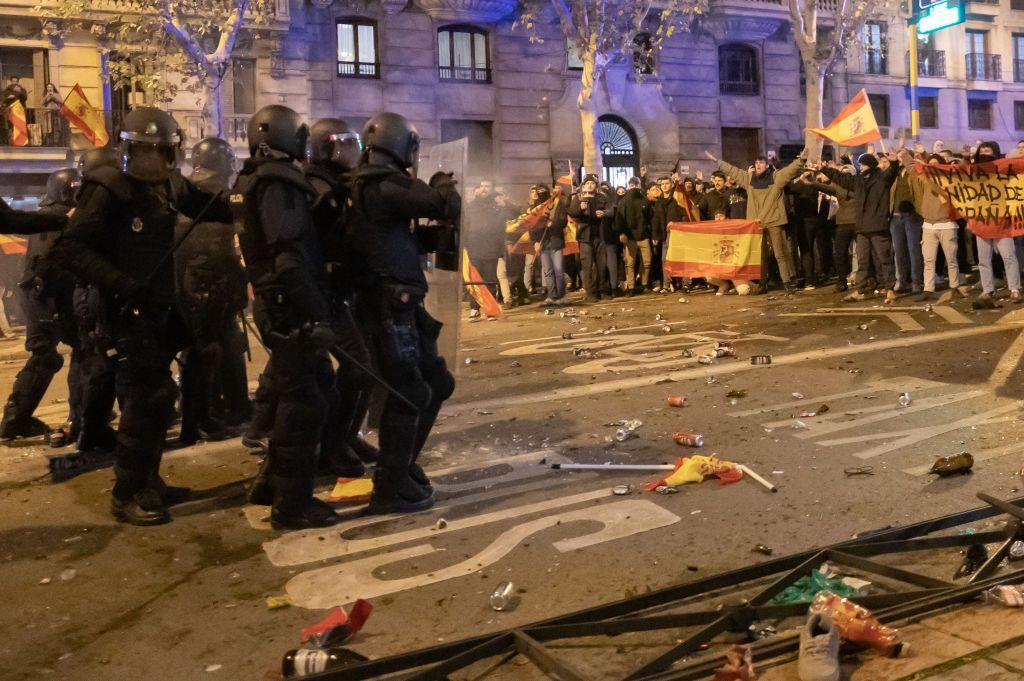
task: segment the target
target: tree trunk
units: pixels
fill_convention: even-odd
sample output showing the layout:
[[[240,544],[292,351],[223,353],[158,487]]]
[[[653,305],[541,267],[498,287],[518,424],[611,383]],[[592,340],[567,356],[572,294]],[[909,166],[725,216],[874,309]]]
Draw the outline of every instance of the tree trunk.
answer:
[[[223,112],[221,99],[223,79],[218,73],[208,73],[206,77],[206,95],[203,113],[203,118],[206,126],[205,133],[206,137],[216,137],[223,138],[224,132]]]
[[[805,145],[807,152],[807,158],[813,162],[820,161],[823,139],[811,131],[811,128],[823,128],[823,121],[822,116],[825,67],[811,60],[805,60],[806,103],[805,120]]]
[[[595,87],[598,75],[596,60],[596,51],[591,45],[584,56],[581,87],[578,100],[583,136],[583,164],[586,172],[596,174],[600,179],[602,175],[602,159],[599,151],[600,145],[600,136],[594,100]]]

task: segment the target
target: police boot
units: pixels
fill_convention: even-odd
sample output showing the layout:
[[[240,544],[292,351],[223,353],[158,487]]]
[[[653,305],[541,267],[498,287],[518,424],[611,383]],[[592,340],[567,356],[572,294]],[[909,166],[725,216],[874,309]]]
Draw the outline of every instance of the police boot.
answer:
[[[5,408],[3,417],[0,421],[0,440],[8,440],[46,435],[50,430],[48,426],[39,419],[32,416],[24,417],[18,417],[14,402],[10,400]]]
[[[274,491],[270,473],[270,458],[268,454],[263,460],[258,472],[251,485],[248,492],[248,502],[253,505],[268,506],[272,505],[274,497]]]
[[[409,471],[404,470],[386,469],[378,467],[375,472],[373,490],[366,514],[412,513],[426,510],[432,507],[435,502],[432,489],[423,487],[412,478]]]
[[[168,485],[157,472],[151,477],[148,487],[157,492],[161,498],[165,506],[171,506],[183,503],[189,499],[192,491],[190,487]]]
[[[77,450],[80,452],[88,452],[98,450],[112,452],[117,442],[116,435],[116,431],[108,426],[104,425],[97,428],[92,428],[88,430],[83,429],[79,435],[77,443]]]
[[[350,447],[343,443],[339,443],[327,450],[321,449],[318,459],[317,475],[328,475],[347,478],[358,478],[364,476],[366,471],[360,459]]]
[[[152,526],[170,522],[171,518],[168,512],[166,505],[158,492],[150,488],[145,488],[123,498],[113,495],[111,507],[113,515],[118,521],[138,526]]]
[[[313,497],[313,480],[306,477],[297,478],[278,476],[271,476],[274,489],[274,499],[270,517],[272,528],[280,530],[297,530],[328,527],[338,524],[341,519],[329,504]]]

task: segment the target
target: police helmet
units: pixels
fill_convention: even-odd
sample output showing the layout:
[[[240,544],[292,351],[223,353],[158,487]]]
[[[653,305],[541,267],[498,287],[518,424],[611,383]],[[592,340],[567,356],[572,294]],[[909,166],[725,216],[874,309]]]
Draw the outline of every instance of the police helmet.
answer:
[[[361,149],[359,133],[351,130],[346,121],[338,118],[327,118],[317,121],[310,129],[310,141],[308,153],[308,160],[315,164],[331,164],[347,170],[355,167],[358,162]]]
[[[82,153],[78,160],[77,169],[82,176],[94,171],[99,168],[104,167],[110,167],[117,168],[121,167],[121,162],[120,155],[115,147],[106,147],[92,148]]]
[[[56,204],[67,206],[71,206],[75,204],[78,190],[81,185],[81,176],[77,168],[65,168],[54,172],[47,178],[45,196],[39,205],[43,207]]]
[[[417,160],[420,144],[420,137],[414,126],[404,117],[396,113],[384,112],[370,119],[364,128],[362,138],[365,149],[382,153],[392,158],[402,169],[407,169],[413,166]]]
[[[209,174],[227,179],[235,172],[235,155],[229,143],[222,139],[213,137],[207,137],[193,146],[191,154],[191,165],[195,171],[205,171]]]
[[[247,132],[251,157],[268,156],[270,151],[275,151],[286,155],[292,159],[300,159],[305,156],[309,130],[297,112],[283,105],[269,105],[262,108],[251,117],[248,123]]]
[[[133,109],[123,120],[121,136],[121,168],[128,176],[144,182],[155,183],[167,180],[177,165],[177,153],[183,140],[183,135],[175,119],[168,113],[154,107],[143,106]]]

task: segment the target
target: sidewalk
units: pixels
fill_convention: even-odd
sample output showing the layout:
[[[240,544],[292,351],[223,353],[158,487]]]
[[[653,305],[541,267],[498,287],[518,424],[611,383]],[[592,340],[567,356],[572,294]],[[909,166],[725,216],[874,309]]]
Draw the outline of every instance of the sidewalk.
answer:
[[[891,659],[866,651],[844,663],[842,679],[852,681],[916,681],[923,678],[932,681],[1018,681],[1024,678],[1024,609],[1014,609],[992,604],[979,603],[918,620],[914,623],[897,627],[910,647],[903,658]],[[757,681],[798,681],[797,665],[795,661],[759,672]]]

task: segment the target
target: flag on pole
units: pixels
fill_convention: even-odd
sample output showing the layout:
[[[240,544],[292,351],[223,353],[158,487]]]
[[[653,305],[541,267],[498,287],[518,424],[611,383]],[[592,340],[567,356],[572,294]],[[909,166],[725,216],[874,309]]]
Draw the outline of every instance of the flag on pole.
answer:
[[[533,244],[530,238],[530,230],[538,227],[547,219],[554,200],[550,198],[515,218],[506,222],[506,239],[508,252],[512,254],[534,254]]]
[[[11,130],[11,146],[26,146],[29,140],[28,133],[27,115],[25,109],[20,100],[15,100],[7,109],[7,117]]]
[[[811,128],[811,131],[820,137],[830,140],[842,146],[854,147],[880,140],[882,137],[866,92],[863,88],[826,128]]]
[[[483,281],[481,276],[470,260],[467,249],[463,249],[463,256],[462,277],[468,291],[480,306],[482,313],[488,317],[501,317],[501,309],[487,285],[479,283]]]
[[[557,179],[553,199],[552,217],[560,205],[565,205],[567,210],[572,198],[574,187],[572,179],[572,165],[570,160],[570,175],[562,176]],[[564,232],[564,241],[563,254],[567,256],[580,253],[580,249],[577,237],[577,224],[571,217],[567,217],[566,226]]]
[[[666,275],[674,277],[699,277],[741,281],[761,279],[761,246],[762,230],[760,220],[729,220],[692,222],[673,222],[668,224],[669,237],[664,257],[663,269]]]
[[[80,85],[76,83],[67,96],[61,106],[61,111],[67,120],[76,126],[93,146],[100,147],[107,145],[109,138],[104,117],[102,111],[95,109],[90,103]]]

